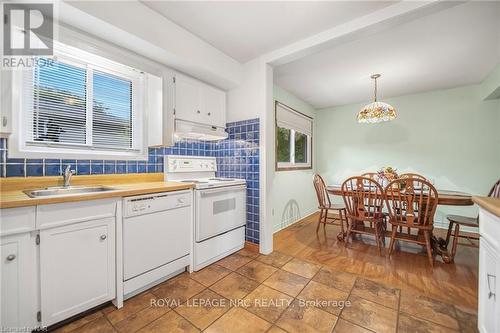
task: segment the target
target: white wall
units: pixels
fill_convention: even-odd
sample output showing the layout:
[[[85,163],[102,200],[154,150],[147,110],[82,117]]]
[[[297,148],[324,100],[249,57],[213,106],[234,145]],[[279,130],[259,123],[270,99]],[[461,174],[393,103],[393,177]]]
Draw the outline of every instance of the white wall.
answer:
[[[340,183],[346,178],[367,171],[375,171],[384,166],[390,165],[397,168],[399,172],[416,172],[422,174],[435,182],[437,189],[457,190],[479,195],[486,195],[491,186],[500,176],[500,100],[483,101],[480,84],[451,89],[434,91],[397,97],[384,100],[394,106],[398,113],[398,118],[391,122],[376,124],[357,124],[356,116],[362,104],[350,105],[320,110],[316,113],[317,127],[317,140],[318,172],[322,174],[328,183]],[[448,213],[457,213],[475,217],[478,211],[473,207],[453,207],[439,206],[436,216],[436,224],[445,222],[444,215]]]
[[[243,65],[243,74],[241,79],[241,83],[238,87],[228,91],[227,98],[227,122],[231,122],[249,119],[259,118],[260,122],[260,154],[259,158],[260,162],[260,252],[266,254],[272,252],[273,246],[273,235],[272,222],[270,218],[271,205],[268,204],[272,179],[274,172],[272,161],[274,161],[274,150],[272,149],[273,135],[272,118],[273,85],[272,87],[273,77],[272,68],[265,62],[258,58]]]
[[[265,100],[266,88],[264,84],[266,79],[266,74],[267,66],[258,59],[245,63],[242,67],[242,75],[240,83],[236,88],[232,89],[227,92],[227,113],[226,118],[227,122],[232,122],[250,119],[260,118],[265,115]]]
[[[316,130],[313,127],[313,162],[311,170],[281,171],[275,171],[270,192],[270,197],[272,208],[272,222],[274,231],[280,230],[294,223],[317,210],[317,200],[312,183],[312,179],[316,168],[316,163],[314,150],[316,146],[315,137]],[[274,86],[274,100],[278,101],[288,106],[315,119],[315,109],[311,106],[285,90],[277,86]]]
[[[487,100],[500,98],[500,65],[499,63],[483,81],[480,86],[481,86],[481,93],[482,99]],[[499,49],[500,47],[500,41],[499,43]]]

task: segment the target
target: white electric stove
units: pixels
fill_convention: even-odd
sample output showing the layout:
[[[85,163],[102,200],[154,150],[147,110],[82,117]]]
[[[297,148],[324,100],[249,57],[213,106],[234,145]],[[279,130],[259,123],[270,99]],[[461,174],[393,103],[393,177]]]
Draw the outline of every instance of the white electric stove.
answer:
[[[195,220],[193,252],[193,270],[198,270],[244,247],[246,218],[246,181],[242,179],[226,178],[215,177],[217,169],[216,158],[212,157],[184,156],[167,155],[164,159],[165,179],[171,181],[188,182],[194,184],[194,212]]]
[[[207,178],[201,178],[195,179],[191,177],[193,179],[185,179],[183,176],[181,180],[176,180],[170,176],[168,180],[173,180],[183,182],[192,183],[195,185],[195,189],[205,189],[210,188],[223,187],[239,185],[246,185],[246,181],[244,179],[224,178],[213,177]]]

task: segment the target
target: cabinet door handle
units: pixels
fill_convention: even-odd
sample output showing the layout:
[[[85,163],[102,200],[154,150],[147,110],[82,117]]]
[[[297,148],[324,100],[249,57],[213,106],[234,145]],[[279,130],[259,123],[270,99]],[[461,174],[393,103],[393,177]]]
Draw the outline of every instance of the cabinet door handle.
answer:
[[[12,261],[16,259],[16,255],[15,254],[11,254],[6,257],[7,261]]]
[[[100,238],[102,240],[106,240],[107,236],[105,235],[101,235]]]
[[[202,112],[199,110],[197,110],[197,113],[200,114]]]
[[[210,112],[207,113],[209,117],[211,114]]]
[[[488,299],[490,299],[493,297],[496,302],[496,290],[492,291],[492,285],[495,285],[496,281],[496,275],[488,274],[487,275],[487,279],[489,292],[488,295]],[[494,282],[490,283],[492,279],[493,281]]]
[[[8,120],[9,119],[5,116],[3,116],[2,119],[2,125],[3,127],[7,126]]]

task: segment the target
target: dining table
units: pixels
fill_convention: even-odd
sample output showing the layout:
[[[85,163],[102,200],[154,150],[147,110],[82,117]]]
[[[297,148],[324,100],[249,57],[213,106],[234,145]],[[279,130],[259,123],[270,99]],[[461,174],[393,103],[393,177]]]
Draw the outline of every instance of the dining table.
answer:
[[[438,205],[451,206],[469,206],[474,205],[471,194],[463,192],[457,191],[447,190],[443,190],[437,189],[438,195]],[[453,261],[452,257],[449,252],[446,246],[446,242],[444,239],[433,234],[431,239],[433,251],[440,256],[445,263],[452,263]],[[333,184],[326,187],[327,192],[331,195],[335,195],[342,196],[342,190],[340,184]]]

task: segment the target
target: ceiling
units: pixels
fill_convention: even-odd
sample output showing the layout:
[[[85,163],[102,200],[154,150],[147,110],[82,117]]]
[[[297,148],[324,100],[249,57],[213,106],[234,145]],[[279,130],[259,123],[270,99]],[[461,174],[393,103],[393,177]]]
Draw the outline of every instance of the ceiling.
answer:
[[[274,68],[274,79],[276,84],[317,108],[321,108],[356,103],[367,102],[372,98],[373,83],[369,76],[373,73],[381,73],[382,77],[379,81],[379,99],[413,93],[453,87],[481,82],[500,60],[500,2],[468,2],[400,25],[387,30],[346,43]]]
[[[243,63],[256,57],[291,43],[375,11],[390,5],[396,1],[247,1],[141,1],[150,8],[196,35],[236,60]]]

